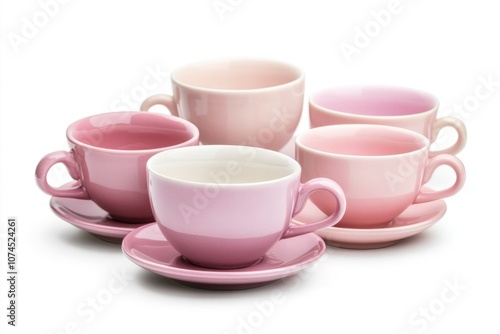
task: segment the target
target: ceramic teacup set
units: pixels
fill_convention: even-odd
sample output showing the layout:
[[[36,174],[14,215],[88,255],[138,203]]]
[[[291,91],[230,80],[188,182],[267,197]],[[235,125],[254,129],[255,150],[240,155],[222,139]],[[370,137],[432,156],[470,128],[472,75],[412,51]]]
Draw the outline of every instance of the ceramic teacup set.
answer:
[[[464,184],[466,170],[456,155],[466,143],[466,129],[459,120],[452,117],[437,119],[438,101],[432,94],[405,88],[373,86],[341,87],[314,93],[309,100],[310,130],[295,134],[301,116],[304,96],[304,73],[296,67],[282,62],[258,59],[221,59],[190,64],[179,68],[171,74],[173,95],[155,95],[145,100],[140,111],[112,112],[90,116],[72,123],[66,130],[70,151],[53,152],[42,158],[36,169],[36,182],[42,190],[52,196],[50,204],[56,215],[79,228],[108,241],[121,242],[123,251],[130,260],[147,270],[190,284],[214,288],[241,288],[261,285],[293,274],[305,268],[322,255],[327,243],[335,246],[358,249],[383,247],[420,232],[437,222],[446,212],[445,198],[458,192]],[[425,187],[438,166],[450,166],[456,177],[452,186],[436,191]],[[456,143],[443,151],[430,151],[430,145],[444,126],[454,127],[458,135]],[[48,171],[57,163],[64,163],[74,181],[57,188],[47,182]],[[290,140],[295,142],[295,158],[280,152]],[[159,104],[167,107],[172,115],[145,111]]]

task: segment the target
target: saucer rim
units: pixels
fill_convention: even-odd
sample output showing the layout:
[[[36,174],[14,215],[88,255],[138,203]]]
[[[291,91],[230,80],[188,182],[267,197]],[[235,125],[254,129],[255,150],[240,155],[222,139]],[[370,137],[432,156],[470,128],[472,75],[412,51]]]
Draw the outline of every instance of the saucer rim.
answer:
[[[423,232],[438,222],[446,214],[447,206],[443,199],[411,205],[428,205],[431,203],[439,203],[439,210],[437,214],[420,222],[409,225],[393,227],[367,228],[366,229],[338,227],[334,226],[324,228],[315,232],[318,235],[329,245],[341,244],[353,246],[357,245],[364,246],[372,244],[374,245],[379,243],[402,240]],[[307,224],[294,218],[293,222],[299,225]],[[374,239],[367,241],[358,239],[371,237]],[[315,205],[310,202],[309,205]],[[357,247],[348,247],[352,249]]]
[[[79,229],[98,236],[104,236],[116,238],[124,238],[129,233],[141,226],[151,223],[152,222],[140,223],[128,223],[116,221],[109,218],[107,213],[104,210],[102,216],[96,215],[99,219],[86,220],[64,212],[57,208],[60,207],[65,207],[61,201],[68,200],[82,201],[96,203],[89,199],[78,199],[52,196],[49,201],[49,205],[52,211],[57,217]]]
[[[327,246],[324,240],[319,236],[313,233],[310,233],[288,239],[291,240],[298,238],[310,238],[311,246],[303,255],[310,252],[315,247],[320,247],[314,254],[306,259],[292,265],[287,265],[270,269],[254,270],[250,269],[260,264],[236,269],[217,269],[198,267],[188,263],[191,268],[181,268],[150,259],[139,256],[133,254],[133,246],[131,245],[137,234],[144,230],[157,228],[161,235],[156,223],[150,223],[137,228],[123,239],[122,246],[122,252],[135,264],[144,269],[172,279],[187,282],[222,285],[233,285],[248,284],[274,281],[295,274],[300,271],[305,269],[324,254]],[[160,241],[170,244],[166,238]],[[175,249],[169,248],[177,253],[181,256]]]

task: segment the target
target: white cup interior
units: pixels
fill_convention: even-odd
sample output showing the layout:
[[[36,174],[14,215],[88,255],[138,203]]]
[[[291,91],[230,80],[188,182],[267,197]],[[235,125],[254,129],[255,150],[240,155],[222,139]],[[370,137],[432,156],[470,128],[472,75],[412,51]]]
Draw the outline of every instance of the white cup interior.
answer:
[[[219,145],[211,145],[209,146],[197,146],[185,147],[161,152],[150,158],[147,164],[148,170],[166,179],[179,182],[203,184],[220,184],[235,185],[268,183],[292,177],[300,172],[300,166],[296,161],[283,154],[269,150],[245,146]]]

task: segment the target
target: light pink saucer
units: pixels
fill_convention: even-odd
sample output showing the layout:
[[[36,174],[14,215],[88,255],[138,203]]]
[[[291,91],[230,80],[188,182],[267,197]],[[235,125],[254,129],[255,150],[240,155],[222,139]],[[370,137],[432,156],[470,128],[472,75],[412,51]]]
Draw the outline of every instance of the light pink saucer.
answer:
[[[89,200],[55,197],[51,197],[50,206],[53,211],[58,217],[75,226],[94,235],[98,238],[110,242],[117,243],[121,243],[123,238],[130,232],[139,227],[148,223],[123,223],[109,218],[108,214],[96,205],[93,201]]]
[[[337,247],[355,249],[369,249],[380,248],[390,246],[405,238],[418,234],[432,226],[444,216],[447,206],[443,199],[430,202],[412,205],[399,216],[384,227],[369,229],[343,228],[333,226],[316,231],[315,233],[325,240],[327,244]],[[318,220],[326,215],[320,210],[309,200],[301,213],[297,215],[293,221],[298,224],[307,224]]]
[[[131,232],[123,239],[122,250],[130,260],[141,267],[160,275],[179,281],[183,284],[200,288],[223,290],[243,289],[261,286],[294,274],[306,268],[326,251],[325,242],[318,236],[312,233],[278,241],[264,256],[260,262],[245,268],[222,270],[205,268],[193,265],[186,261],[171,245],[163,236],[155,222],[138,228]]]

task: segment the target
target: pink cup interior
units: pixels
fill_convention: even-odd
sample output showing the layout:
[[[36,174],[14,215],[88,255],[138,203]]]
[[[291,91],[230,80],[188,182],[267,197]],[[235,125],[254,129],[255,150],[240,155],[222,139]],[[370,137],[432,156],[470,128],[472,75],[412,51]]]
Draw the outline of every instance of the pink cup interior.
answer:
[[[351,87],[340,87],[322,91],[315,94],[311,97],[310,101],[318,106],[331,111],[360,115],[371,116],[401,116],[422,113],[433,109],[437,107],[438,101],[433,95],[416,90],[394,87],[372,86],[353,86]]]
[[[387,126],[369,125],[336,125],[316,128],[299,137],[298,144],[311,150],[317,151],[321,153],[354,156],[387,156],[408,153],[424,148],[426,145],[426,139],[422,136],[407,130]]]
[[[68,129],[68,137],[73,141],[83,144],[104,149],[117,150],[145,150],[156,149],[164,147],[172,147],[186,142],[196,137],[196,128],[185,121],[169,116],[145,112],[117,112],[98,115],[86,118],[72,124]]]
[[[172,79],[181,85],[190,86],[199,88],[225,90],[246,90],[266,88],[283,85],[301,78],[302,72],[296,67],[279,62],[263,60],[241,59],[236,59],[232,60],[221,60],[201,62],[185,66],[175,71],[172,75]]]

